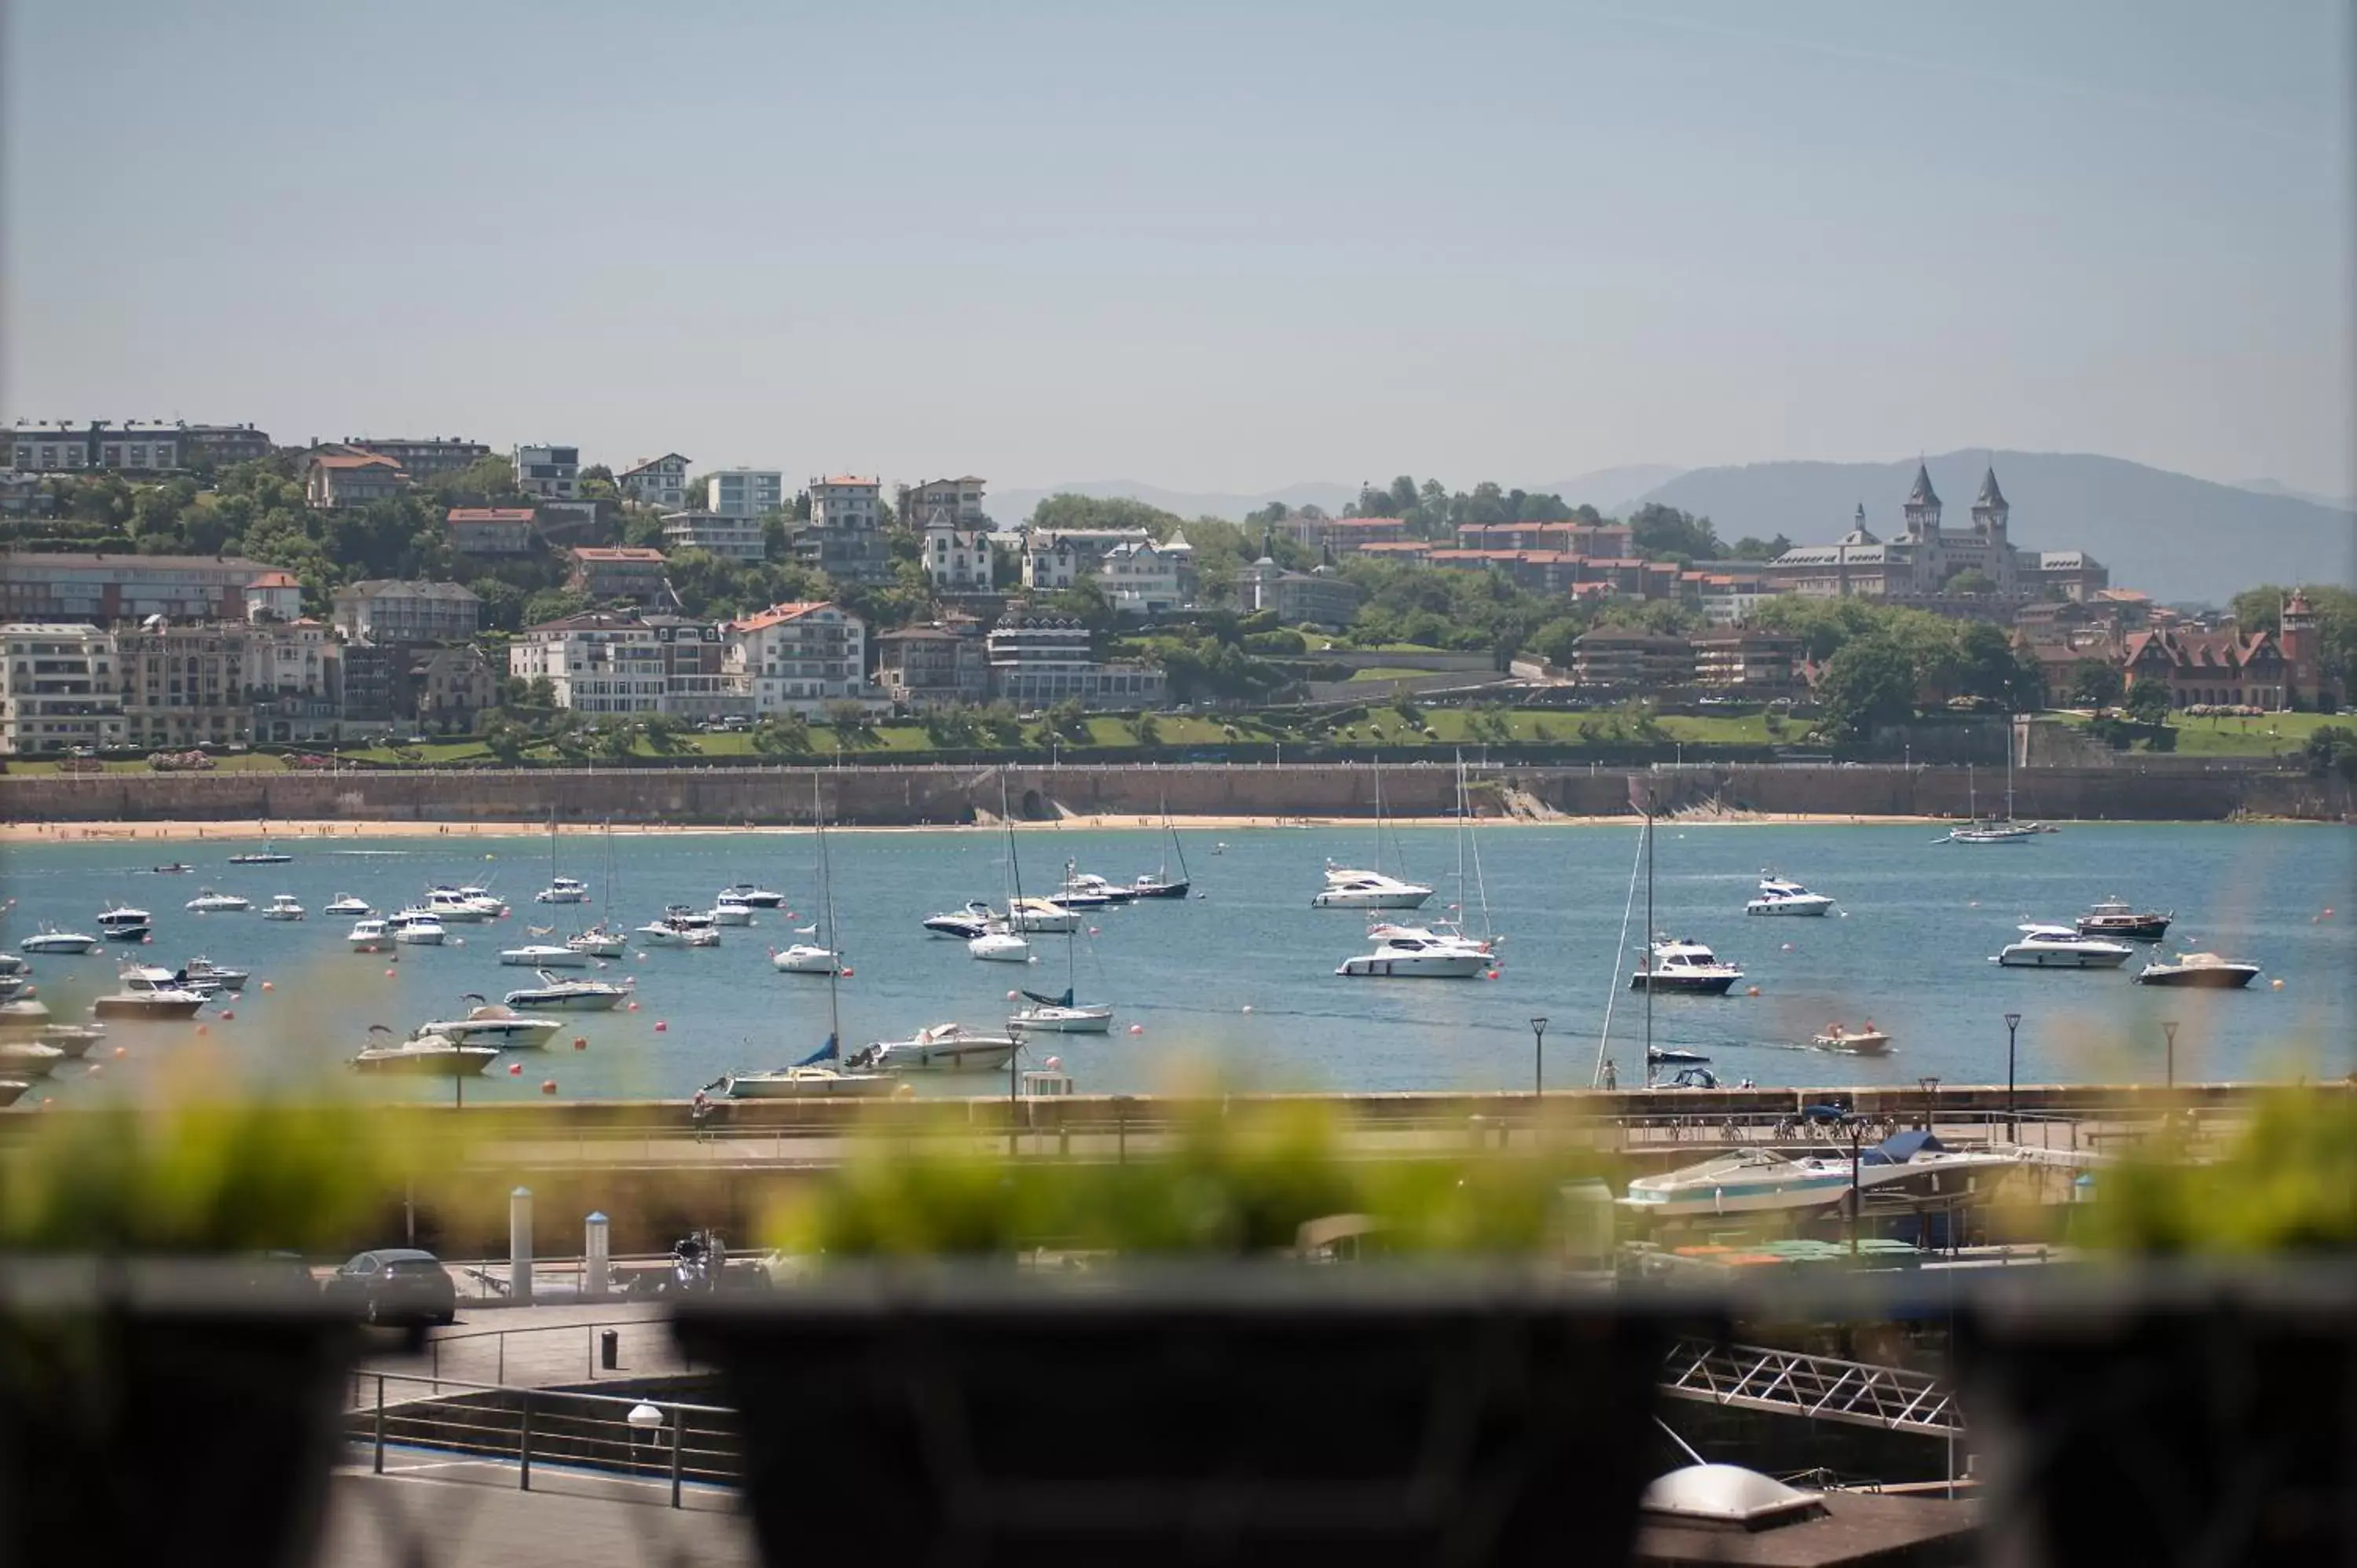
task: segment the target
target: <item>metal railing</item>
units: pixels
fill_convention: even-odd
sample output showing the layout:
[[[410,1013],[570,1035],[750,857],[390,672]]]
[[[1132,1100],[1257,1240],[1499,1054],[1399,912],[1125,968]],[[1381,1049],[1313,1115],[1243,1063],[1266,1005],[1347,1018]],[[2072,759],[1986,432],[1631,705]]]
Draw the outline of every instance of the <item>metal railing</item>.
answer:
[[[511,1464],[518,1490],[533,1490],[534,1467],[561,1466],[668,1485],[670,1506],[679,1508],[688,1485],[736,1487],[743,1480],[743,1454],[736,1411],[677,1401],[450,1381],[393,1372],[356,1373],[344,1408],[347,1439],[366,1452],[372,1473],[382,1475],[404,1450],[473,1455],[501,1477]]]
[[[469,1378],[500,1386],[510,1385],[511,1369],[521,1380],[554,1382],[586,1380],[695,1374],[699,1369],[680,1350],[662,1316],[651,1313],[643,1316],[434,1334],[408,1362],[424,1361],[423,1371],[402,1373],[437,1383]],[[609,1331],[617,1335],[617,1365],[609,1369],[603,1365],[601,1336]]]
[[[1928,1373],[1775,1348],[1726,1344],[1690,1337],[1678,1341],[1664,1363],[1662,1390],[1674,1398],[1932,1436],[1960,1435],[1964,1431],[1962,1412],[1947,1388]]]

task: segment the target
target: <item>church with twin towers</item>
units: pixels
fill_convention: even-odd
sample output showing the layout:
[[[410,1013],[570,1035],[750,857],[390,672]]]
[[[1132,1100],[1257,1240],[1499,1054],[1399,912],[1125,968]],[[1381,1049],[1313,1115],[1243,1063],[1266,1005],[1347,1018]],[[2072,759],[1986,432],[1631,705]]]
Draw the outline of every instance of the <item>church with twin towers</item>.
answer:
[[[1950,528],[1943,522],[1943,507],[1925,466],[1921,464],[1903,507],[1901,530],[1886,542],[1868,528],[1864,502],[1859,503],[1850,532],[1833,544],[1795,546],[1770,564],[1768,574],[1778,589],[1813,596],[1869,596],[1940,607],[2016,603],[2048,598],[2088,599],[2109,586],[2109,571],[2083,551],[2041,551],[2014,545],[2009,536],[2010,509],[1992,466],[1986,469],[1971,508],[1969,527]]]

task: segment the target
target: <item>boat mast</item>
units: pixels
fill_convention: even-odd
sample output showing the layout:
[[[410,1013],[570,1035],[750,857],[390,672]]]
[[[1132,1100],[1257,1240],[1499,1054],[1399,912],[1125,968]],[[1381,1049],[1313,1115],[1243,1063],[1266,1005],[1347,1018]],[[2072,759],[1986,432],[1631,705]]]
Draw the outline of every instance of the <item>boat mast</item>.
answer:
[[[825,839],[819,773],[815,768],[811,771],[813,795],[813,822],[819,854],[819,869],[825,923],[829,988],[830,1034],[839,1060],[842,1053],[839,1015],[839,976],[843,962],[837,944],[831,881],[831,865]]]
[[[1457,846],[1458,852],[1456,918],[1459,934],[1464,930],[1466,891],[1466,827],[1467,796],[1463,759],[1460,749],[1455,754],[1457,826]]]
[[[1653,1030],[1653,947],[1655,926],[1654,898],[1655,891],[1654,868],[1654,793],[1648,789],[1644,812],[1646,928],[1643,941],[1643,963],[1646,979],[1644,1010],[1644,1036],[1647,1080],[1650,1087],[1652,1070]]]

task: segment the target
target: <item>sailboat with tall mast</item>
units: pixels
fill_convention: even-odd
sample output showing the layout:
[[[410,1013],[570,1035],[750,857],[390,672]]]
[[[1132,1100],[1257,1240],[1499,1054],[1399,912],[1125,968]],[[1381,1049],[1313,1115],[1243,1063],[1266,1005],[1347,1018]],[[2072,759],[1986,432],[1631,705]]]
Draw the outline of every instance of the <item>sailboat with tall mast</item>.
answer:
[[[557,869],[558,832],[555,812],[552,807],[548,825],[549,867],[550,873],[548,884],[534,896],[536,902],[548,905],[582,904],[588,900],[587,885],[578,878],[559,875]]]
[[[2014,736],[2009,724],[2007,743],[2006,814],[2003,819],[1982,821],[1975,819],[1967,825],[1950,830],[1947,842],[1981,845],[2020,843],[2049,830],[2036,823],[2024,823],[2014,818]],[[1968,812],[1975,810],[1971,796],[1971,776],[1968,770]]]
[[[1133,896],[1138,898],[1182,899],[1189,896],[1191,886],[1191,878],[1185,861],[1182,845],[1169,817],[1166,794],[1162,799],[1161,814],[1168,853],[1162,864],[1155,873],[1139,875],[1130,886]],[[1170,875],[1169,859],[1172,855],[1178,860],[1178,875],[1175,879]]]
[[[1007,913],[1002,919],[994,920],[985,930],[967,942],[970,956],[979,961],[1029,963],[1032,954],[1022,930],[1038,928],[1027,925],[1028,909],[1021,891],[1019,863],[1012,823],[1006,779],[1001,769],[1002,824],[1004,832],[1007,885]],[[1061,911],[1068,920],[1078,923],[1070,911]]]
[[[294,857],[291,854],[277,851],[266,819],[262,824],[264,840],[264,849],[257,852],[244,852],[228,857],[228,865],[277,865],[290,863]]]
[[[613,927],[603,918],[568,939],[565,945],[574,951],[595,959],[609,959],[622,956],[627,950],[628,933]],[[617,884],[610,819],[603,826],[605,862],[603,898],[607,908],[613,908]]]
[[[1461,755],[1457,759],[1458,865],[1456,901],[1448,917],[1430,927],[1382,922],[1371,925],[1368,935],[1374,946],[1369,953],[1346,959],[1334,972],[1340,976],[1388,978],[1469,978],[1491,972],[1494,961],[1485,888],[1480,875],[1478,845],[1471,841],[1469,796]],[[1469,887],[1478,890],[1481,935],[1469,935],[1465,923]]]
[[[1008,1018],[1008,1027],[1016,1032],[1108,1033],[1114,1011],[1111,1004],[1076,1004],[1078,933],[1067,931],[1065,940],[1068,958],[1068,985],[1059,997],[1026,990],[1020,993],[1028,1004]],[[1075,863],[1067,862],[1068,880],[1076,869]]]
[[[772,966],[782,972],[839,974],[842,961],[837,947],[829,858],[818,778],[813,770],[813,822],[818,854],[818,865],[825,942],[800,941],[772,953]],[[798,929],[798,936],[818,937],[821,928],[816,924]]]
[[[1655,814],[1649,801],[1644,819],[1644,864],[1647,945],[1640,968],[1631,977],[1631,989],[1646,993],[1646,1044],[1648,1063],[1657,1058],[1652,1038],[1652,998],[1654,993],[1723,995],[1745,976],[1738,966],[1720,961],[1707,945],[1655,933],[1654,866]]]
[[[1387,875],[1380,869],[1365,870],[1340,866],[1328,861],[1323,889],[1312,897],[1312,908],[1412,909],[1420,908],[1433,894],[1434,888]],[[1373,768],[1376,867],[1383,864],[1383,813],[1380,762]]]

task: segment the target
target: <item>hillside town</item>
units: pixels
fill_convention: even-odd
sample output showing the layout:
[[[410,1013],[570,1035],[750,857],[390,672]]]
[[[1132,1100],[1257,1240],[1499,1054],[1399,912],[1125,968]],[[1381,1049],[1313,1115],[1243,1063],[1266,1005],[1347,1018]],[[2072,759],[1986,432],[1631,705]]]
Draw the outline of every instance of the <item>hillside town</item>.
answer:
[[[1452,496],[1433,480],[1369,488],[1340,515],[1273,504],[1243,521],[1178,518],[1134,501],[1057,494],[1013,523],[993,518],[981,476],[915,479],[745,468],[700,470],[685,453],[586,464],[578,446],[431,436],[280,443],[251,424],[64,423],[15,427],[0,478],[0,613],[9,653],[0,678],[0,754],[25,757],[257,746],[330,746],[480,734],[504,724],[810,725],[989,708],[1140,714],[1347,703],[1373,693],[1582,704],[1827,707],[1857,729],[1910,705],[2124,707],[2156,725],[2170,712],[2333,711],[2342,699],[2353,621],[2342,590],[2254,585],[2229,607],[2159,606],[2082,549],[2014,536],[2011,504],[1992,467],[1956,528],[1923,467],[1904,498],[1866,498],[1831,542],[1720,539],[1712,521],[1651,505],[1624,517],[1488,483]],[[1841,661],[1886,649],[1905,667],[1895,694]]]

